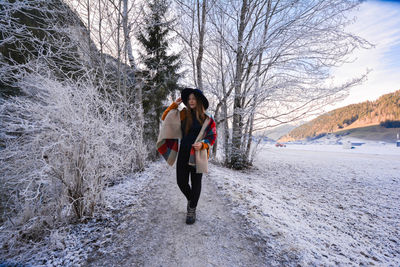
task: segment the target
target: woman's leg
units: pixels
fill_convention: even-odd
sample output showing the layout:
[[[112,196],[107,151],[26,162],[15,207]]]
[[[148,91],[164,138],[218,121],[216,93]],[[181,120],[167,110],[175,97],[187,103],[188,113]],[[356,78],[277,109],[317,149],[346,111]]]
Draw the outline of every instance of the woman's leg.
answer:
[[[190,171],[189,166],[186,159],[180,155],[178,155],[177,164],[176,162],[176,167],[177,183],[180,189],[187,199],[188,200],[190,200],[192,195],[191,189],[189,185],[189,177]]]
[[[192,166],[190,166],[190,172],[192,189],[191,192],[191,198],[190,207],[192,208],[197,207],[197,204],[200,196],[201,190],[202,173],[196,173],[196,168]]]

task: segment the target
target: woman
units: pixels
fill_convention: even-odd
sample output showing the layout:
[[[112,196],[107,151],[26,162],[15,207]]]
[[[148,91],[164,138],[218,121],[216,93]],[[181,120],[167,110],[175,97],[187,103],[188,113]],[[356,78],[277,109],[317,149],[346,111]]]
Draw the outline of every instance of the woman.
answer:
[[[176,167],[177,183],[180,189],[187,199],[187,209],[186,224],[194,224],[196,217],[196,209],[201,191],[201,187],[202,173],[207,172],[207,163],[209,156],[209,151],[216,139],[216,130],[215,123],[211,115],[205,112],[209,105],[208,101],[200,89],[186,88],[181,93],[181,97],[175,100],[164,112],[161,119],[165,122],[167,116],[173,109],[176,113],[179,104],[183,102],[186,107],[180,111],[178,116],[179,124],[174,123],[173,115],[169,116],[171,122],[168,127],[180,127],[180,132],[172,136],[181,139],[177,159]],[[178,139],[165,139],[166,141],[157,141],[157,150],[162,154],[171,166],[175,160],[174,149],[176,152],[177,144],[172,141]],[[189,174],[191,178],[191,188],[189,185]],[[159,133],[162,137],[163,128]],[[170,133],[168,138],[172,137]],[[159,140],[163,138],[159,136]]]

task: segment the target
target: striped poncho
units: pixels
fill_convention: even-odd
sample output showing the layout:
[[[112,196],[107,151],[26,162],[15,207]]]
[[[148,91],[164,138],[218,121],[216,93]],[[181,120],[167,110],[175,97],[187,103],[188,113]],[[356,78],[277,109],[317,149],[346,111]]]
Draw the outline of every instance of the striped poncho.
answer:
[[[165,114],[159,134],[157,144],[156,144],[158,152],[159,152],[171,167],[174,164],[179,150],[179,140],[182,139],[181,122],[184,118],[184,112],[179,112],[176,103],[174,103],[166,110]],[[208,172],[208,162],[210,151],[209,151],[215,142],[217,136],[216,129],[216,125],[214,120],[210,114],[206,113],[207,118],[204,122],[199,134],[194,142],[200,142],[203,144],[201,150],[196,150],[192,147],[190,151],[190,155],[188,164],[196,167],[196,173],[204,173]]]

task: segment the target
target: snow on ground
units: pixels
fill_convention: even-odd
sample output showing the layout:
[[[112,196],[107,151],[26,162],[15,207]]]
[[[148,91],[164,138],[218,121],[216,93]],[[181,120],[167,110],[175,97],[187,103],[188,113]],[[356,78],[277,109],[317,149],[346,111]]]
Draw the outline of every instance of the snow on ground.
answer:
[[[366,140],[354,137],[350,135],[343,135],[327,134],[325,136],[311,140],[306,141],[306,140],[287,142],[284,144],[290,145],[291,148],[298,148],[302,150],[311,150],[334,151],[343,152],[343,145],[349,143],[353,143],[354,150],[351,150],[351,153],[384,154],[388,154],[397,155],[400,153],[398,148],[395,143],[395,139],[390,142],[378,141]]]
[[[321,144],[314,144],[316,143],[308,144],[286,144],[290,150],[301,150],[327,152],[334,152],[352,154],[356,157],[360,154],[368,154],[374,157],[377,155],[387,156],[390,157],[395,156],[400,157],[400,147],[396,147],[394,143],[383,143],[352,139],[352,143],[359,143],[363,144],[359,146],[353,145],[351,149],[344,149],[342,145],[338,144],[333,145]],[[264,146],[263,150],[269,149],[269,146]]]
[[[186,200],[176,184],[175,166],[170,168],[163,159],[149,165],[144,172],[132,175],[118,184],[106,189],[106,204],[96,218],[85,224],[70,225],[59,228],[39,243],[24,245],[7,240],[12,234],[4,228],[0,228],[0,266],[7,266],[6,262],[25,264],[22,266],[256,266],[361,265],[400,266],[400,149],[378,143],[358,146],[354,149],[344,149],[339,145],[314,144],[308,145],[289,145],[281,148],[265,144],[255,160],[255,168],[244,171],[234,171],[210,163],[208,174],[203,175],[202,190],[197,210],[197,222],[193,225],[185,225]]]
[[[218,196],[215,184],[205,175],[203,176],[202,189],[196,212],[196,221],[192,226],[185,223],[187,201],[176,183],[176,175],[175,166],[171,167],[163,160],[153,165],[157,167],[148,189],[142,196],[140,204],[127,209],[124,215],[120,220],[122,221],[109,246],[113,249],[112,253],[106,253],[99,255],[92,255],[88,266],[265,266],[265,260],[261,251],[255,243],[257,239],[253,237],[252,233],[243,220],[232,214],[225,200]]]
[[[164,159],[152,164],[142,173],[129,178],[125,181],[106,190],[106,206],[101,214],[94,220],[86,224],[73,225],[61,228],[41,243],[31,246],[20,246],[18,253],[16,248],[12,249],[13,253],[4,246],[0,246],[0,266],[10,266],[5,263],[33,264],[32,266],[218,266],[265,266],[265,260],[261,248],[257,246],[260,241],[255,237],[245,221],[232,213],[228,202],[217,194],[216,185],[205,175],[203,176],[202,191],[197,208],[197,219],[194,225],[185,224],[187,200],[176,185],[176,174],[175,167],[168,166]]]
[[[399,266],[400,262],[400,149],[388,144],[373,143],[350,149],[344,149],[338,145],[289,145],[278,148],[272,145],[264,145],[254,162],[256,170],[240,172],[230,170],[212,165],[210,179],[216,182],[222,194],[230,198],[235,205],[234,212],[243,216],[252,225],[255,232],[265,243],[265,253],[271,265],[362,265]]]
[[[13,236],[16,234],[15,229],[10,229],[0,225],[0,267],[19,266],[87,266],[87,262],[91,260],[92,255],[107,254],[113,252],[110,248],[113,236],[117,234],[115,230],[124,222],[120,219],[125,213],[129,211],[129,207],[137,205],[141,200],[141,195],[148,190],[149,184],[152,180],[155,172],[160,171],[157,166],[151,165],[142,172],[133,174],[125,178],[122,183],[106,188],[105,197],[105,206],[96,214],[95,218],[86,223],[65,225],[54,230],[40,242],[16,242]]]

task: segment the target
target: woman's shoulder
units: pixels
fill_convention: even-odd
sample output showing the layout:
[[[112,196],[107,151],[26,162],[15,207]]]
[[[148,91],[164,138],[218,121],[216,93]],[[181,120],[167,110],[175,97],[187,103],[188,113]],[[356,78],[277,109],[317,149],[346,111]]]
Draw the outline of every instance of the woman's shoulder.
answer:
[[[204,112],[205,115],[209,118],[210,118],[211,121],[214,121],[214,119],[211,113],[207,112]]]
[[[216,122],[215,124],[214,117],[212,116],[213,115],[207,112],[205,112],[205,115],[210,119],[208,123],[208,127],[214,128],[215,126],[216,128]]]
[[[164,120],[167,115],[171,110],[176,109],[178,108],[178,104],[176,102],[172,102],[163,113],[161,119],[162,120]]]

